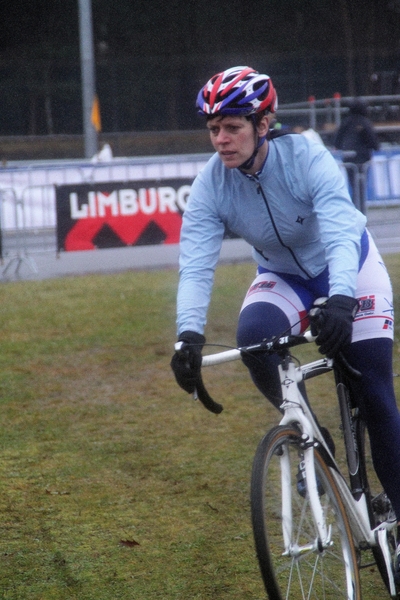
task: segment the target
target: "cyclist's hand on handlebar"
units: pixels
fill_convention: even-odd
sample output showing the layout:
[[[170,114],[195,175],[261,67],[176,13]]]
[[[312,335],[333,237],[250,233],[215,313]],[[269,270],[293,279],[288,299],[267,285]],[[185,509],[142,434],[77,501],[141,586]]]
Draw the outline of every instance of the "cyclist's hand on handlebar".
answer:
[[[189,393],[194,393],[201,374],[202,350],[205,341],[205,337],[197,332],[185,331],[179,335],[178,341],[183,342],[181,349],[174,354],[171,361],[171,367],[174,373],[177,382],[182,389]]]
[[[333,359],[337,353],[345,346],[351,343],[352,329],[353,322],[358,308],[358,301],[352,297],[337,294],[329,298],[324,305],[316,309],[310,310],[310,322],[312,334],[317,336],[316,342],[320,347],[320,352]]]

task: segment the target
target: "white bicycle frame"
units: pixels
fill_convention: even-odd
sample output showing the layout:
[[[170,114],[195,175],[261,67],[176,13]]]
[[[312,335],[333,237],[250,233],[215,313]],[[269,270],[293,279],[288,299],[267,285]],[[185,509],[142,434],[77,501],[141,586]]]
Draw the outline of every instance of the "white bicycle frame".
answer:
[[[279,365],[283,401],[281,408],[284,413],[279,425],[295,425],[300,429],[304,443],[304,460],[308,494],[314,521],[318,532],[318,538],[312,546],[292,548],[290,543],[292,527],[292,513],[290,487],[290,474],[289,455],[284,452],[281,457],[282,497],[282,511],[283,533],[286,555],[298,555],[311,549],[318,544],[326,548],[331,545],[331,533],[325,522],[324,513],[317,487],[317,482],[314,463],[314,448],[321,445],[329,455],[332,462],[330,470],[337,486],[348,517],[356,546],[379,546],[384,556],[389,582],[389,590],[392,596],[396,594],[391,564],[391,558],[386,533],[397,525],[396,520],[385,522],[371,530],[365,494],[362,492],[358,500],[354,498],[329,448],[316,423],[312,413],[298,386],[308,372],[326,372],[332,369],[334,362],[330,359],[324,358],[301,366],[296,366],[292,360],[287,360],[285,366]],[[241,349],[235,349],[203,356],[202,366],[209,366],[240,359]],[[307,331],[305,336],[309,342],[315,340]]]

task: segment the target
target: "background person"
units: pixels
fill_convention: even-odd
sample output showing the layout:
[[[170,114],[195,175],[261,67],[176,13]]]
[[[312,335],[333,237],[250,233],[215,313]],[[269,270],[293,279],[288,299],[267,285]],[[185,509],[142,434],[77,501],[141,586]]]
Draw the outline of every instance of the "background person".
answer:
[[[393,306],[390,279],[373,240],[366,229],[366,217],[356,209],[349,196],[345,181],[333,156],[323,145],[311,142],[301,135],[293,134],[271,137],[269,126],[277,107],[277,96],[270,78],[248,67],[234,67],[213,76],[198,93],[197,110],[205,116],[215,153],[193,183],[182,223],[180,246],[180,273],[177,303],[178,340],[185,342],[183,352],[175,353],[170,363],[178,383],[187,393],[192,393],[200,376],[202,346],[205,342],[204,331],[216,267],[226,226],[253,246],[253,255],[257,264],[257,274],[247,293],[240,312],[237,331],[238,346],[254,344],[287,333],[299,334],[308,327],[307,314],[316,298],[325,296],[329,298],[321,316],[317,340],[321,352],[333,358],[340,350],[350,363],[362,373],[362,379],[354,383],[362,414],[368,427],[375,470],[400,520],[400,417],[394,393],[392,366],[393,331]],[[276,356],[242,357],[257,387],[278,408],[282,400]]]
[[[379,144],[378,139],[371,122],[367,116],[367,106],[359,99],[355,99],[350,106],[349,114],[343,121],[339,127],[335,139],[334,144],[336,148],[345,152],[353,152],[354,155],[345,160],[347,162],[356,164],[357,170],[350,168],[347,170],[349,181],[352,188],[353,200],[355,200],[354,192],[357,186],[361,207],[364,203],[365,187],[361,176],[364,170],[362,166],[371,159],[373,151],[379,149]]]

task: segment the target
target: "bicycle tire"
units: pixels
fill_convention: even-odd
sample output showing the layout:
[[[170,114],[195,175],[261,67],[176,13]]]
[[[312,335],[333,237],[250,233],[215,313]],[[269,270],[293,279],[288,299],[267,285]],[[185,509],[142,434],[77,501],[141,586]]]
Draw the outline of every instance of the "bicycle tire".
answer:
[[[316,476],[321,490],[321,498],[327,523],[332,526],[332,544],[328,549],[323,549],[315,543],[318,537],[311,511],[307,492],[302,496],[298,491],[296,478],[299,463],[303,454],[299,430],[293,426],[277,426],[264,436],[258,447],[254,458],[251,485],[251,503],[252,523],[256,552],[262,577],[266,591],[270,600],[304,600],[316,600],[322,598],[326,600],[360,600],[361,594],[358,563],[349,522],[339,492],[321,452],[316,447],[314,451]],[[283,532],[281,468],[280,456],[285,452],[289,454],[290,462],[291,497],[293,530],[291,540],[293,551],[292,556],[283,556],[284,547]],[[307,551],[303,549],[308,544],[314,544],[314,548]],[[296,550],[299,546],[305,551],[296,555]]]

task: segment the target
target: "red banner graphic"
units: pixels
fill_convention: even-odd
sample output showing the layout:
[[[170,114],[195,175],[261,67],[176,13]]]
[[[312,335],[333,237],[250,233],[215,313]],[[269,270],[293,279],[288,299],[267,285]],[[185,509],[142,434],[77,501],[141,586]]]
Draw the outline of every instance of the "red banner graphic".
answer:
[[[184,179],[157,181],[113,182],[56,186],[57,237],[58,250],[72,251],[140,245],[160,244],[165,243],[171,244],[178,243],[181,224],[181,217],[186,205],[192,180]]]

